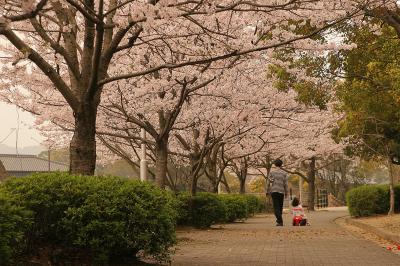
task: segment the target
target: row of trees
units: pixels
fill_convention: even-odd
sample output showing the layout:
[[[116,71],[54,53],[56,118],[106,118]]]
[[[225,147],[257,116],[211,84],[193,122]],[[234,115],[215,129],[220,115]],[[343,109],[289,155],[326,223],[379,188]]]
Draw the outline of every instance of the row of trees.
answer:
[[[346,154],[350,156],[357,156],[367,160],[374,160],[387,167],[389,173],[390,191],[390,213],[394,213],[394,193],[393,189],[396,178],[394,168],[399,163],[400,153],[399,125],[400,121],[399,112],[399,86],[398,76],[399,34],[396,29],[396,24],[392,21],[385,19],[383,24],[379,13],[369,12],[365,22],[359,25],[350,21],[337,26],[335,30],[336,35],[341,37],[344,44],[352,44],[356,47],[348,50],[344,49],[321,56],[309,53],[293,59],[293,64],[302,65],[309,70],[309,75],[317,79],[328,80],[333,80],[332,84],[336,109],[344,115],[338,120],[337,127],[333,132],[336,139],[345,145]],[[387,13],[395,18],[398,11],[396,6],[395,11]],[[315,89],[315,84],[311,84],[311,89]],[[341,179],[346,175],[342,172]]]
[[[349,50],[356,41],[345,31],[371,21],[377,21],[400,36],[399,11],[396,1],[378,0],[358,0],[346,1],[318,0],[247,1],[233,0],[216,1],[138,0],[28,0],[20,1],[0,0],[0,34],[1,64],[0,93],[2,99],[38,115],[38,127],[59,145],[70,145],[70,169],[73,174],[94,174],[97,153],[101,152],[103,161],[121,158],[137,167],[139,144],[145,141],[154,165],[150,172],[160,187],[178,188],[178,175],[184,173],[192,193],[196,193],[199,178],[206,175],[215,191],[220,183],[227,185],[225,175],[227,168],[238,176],[243,193],[247,175],[260,172],[266,175],[271,168],[271,158],[282,157],[291,162],[287,167],[289,171],[302,168],[305,172],[295,171],[306,180],[313,192],[318,163],[328,154],[343,148],[331,139],[330,134],[338,116],[333,113],[332,72],[336,83],[340,73],[350,73],[351,69],[338,63],[352,61]],[[329,39],[342,33],[348,39],[337,47]],[[150,138],[143,140],[138,133],[144,128]],[[349,110],[342,106],[342,110],[349,115]],[[346,135],[356,135],[351,130]],[[339,92],[337,97],[344,102]],[[271,74],[267,75],[267,65]],[[312,196],[309,205],[313,204]]]
[[[394,178],[393,164],[400,164],[400,121],[399,80],[398,76],[399,70],[400,41],[394,29],[385,25],[374,32],[365,26],[360,29],[355,30],[350,26],[346,29],[347,41],[358,43],[358,48],[352,51],[345,52],[336,56],[336,62],[340,62],[337,68],[342,68],[346,74],[346,81],[339,85],[337,95],[341,102],[340,108],[346,113],[346,117],[339,122],[338,136],[346,139],[349,152],[367,159],[379,159],[389,168],[391,201],[389,214],[394,212]],[[370,24],[379,23],[373,20]],[[347,60],[339,60],[343,56]]]
[[[160,1],[74,0],[35,0],[13,1],[3,0],[1,4],[0,33],[2,37],[2,50],[5,56],[4,60],[15,66],[3,69],[6,74],[3,83],[7,84],[6,90],[13,89],[15,83],[30,90],[32,104],[45,103],[66,108],[64,116],[69,123],[72,119],[74,133],[70,145],[71,173],[93,174],[95,166],[96,152],[96,120],[103,93],[108,90],[115,91],[121,81],[135,88],[137,80],[147,80],[152,76],[167,84],[168,79],[180,75],[188,82],[194,84],[196,77],[208,69],[215,69],[232,65],[229,61],[233,61],[241,56],[258,51],[263,51],[291,43],[297,40],[306,38],[319,32],[310,32],[306,36],[296,34],[285,27],[290,19],[301,20],[306,17],[322,25],[327,22],[314,15],[316,6],[305,1],[278,2],[269,4],[243,1],[193,1],[185,2],[164,0]],[[198,81],[196,86],[210,82],[214,79],[211,75]],[[42,109],[32,106],[31,111],[42,114],[48,112],[48,108]],[[32,73],[31,79],[25,79],[26,71],[27,63]],[[165,140],[159,140],[157,144],[165,146]],[[59,124],[50,114],[47,118]],[[327,3],[327,7],[335,8]]]

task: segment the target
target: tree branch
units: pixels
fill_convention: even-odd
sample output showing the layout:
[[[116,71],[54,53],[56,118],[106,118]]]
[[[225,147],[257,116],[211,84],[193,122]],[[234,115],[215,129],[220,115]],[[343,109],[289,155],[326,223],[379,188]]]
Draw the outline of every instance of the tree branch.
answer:
[[[30,21],[32,25],[41,38],[46,42],[48,42],[55,52],[63,56],[68,67],[68,68],[77,80],[79,78],[80,74],[77,70],[76,66],[76,62],[74,62],[65,49],[59,44],[54,41],[46,32],[42,26],[41,26],[36,18],[31,18]]]
[[[33,18],[38,15],[38,14],[44,7],[47,3],[47,0],[41,0],[37,5],[35,9],[31,11],[20,15],[12,16],[5,16],[6,19],[12,22],[20,21],[28,19]]]
[[[110,77],[99,82],[102,85],[115,81],[123,79],[127,79],[144,75],[148,74],[164,69],[174,69],[186,66],[195,65],[207,64],[211,62],[227,59],[232,57],[239,56],[272,49],[287,45],[297,41],[310,38],[335,25],[346,20],[353,15],[357,12],[355,12],[343,18],[332,23],[330,23],[308,34],[290,39],[276,44],[267,45],[263,46],[240,51],[241,50],[236,50],[226,54],[195,60],[175,64],[173,63],[169,63],[163,64],[158,66],[133,73],[126,74],[118,76]]]
[[[44,74],[51,80],[59,92],[60,92],[71,107],[73,111],[78,111],[78,99],[74,95],[68,86],[63,80],[57,73],[55,69],[44,59],[33,49],[30,47],[23,41],[10,29],[6,29],[0,32],[0,34],[4,35],[20,52],[24,54],[41,69]]]

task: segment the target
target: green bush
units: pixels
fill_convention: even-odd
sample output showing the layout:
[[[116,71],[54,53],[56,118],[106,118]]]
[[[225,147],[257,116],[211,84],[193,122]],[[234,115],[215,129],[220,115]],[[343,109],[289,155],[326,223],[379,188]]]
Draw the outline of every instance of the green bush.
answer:
[[[177,218],[177,224],[180,225],[190,225],[191,218],[190,217],[189,198],[191,197],[190,193],[186,192],[180,192],[175,195],[176,199],[176,209],[178,217]]]
[[[375,214],[383,214],[388,212],[389,208],[390,201],[389,192],[389,185],[365,185],[353,189],[347,192],[346,197],[346,201],[351,215],[357,217],[374,215]],[[400,185],[395,188],[395,210],[399,211]]]
[[[15,204],[10,195],[7,195],[0,187],[0,265],[7,265],[19,251],[24,249],[25,241],[24,235],[26,231],[29,227],[31,223],[31,213],[23,208]]]
[[[398,185],[394,187],[395,193],[395,210],[396,212],[400,212],[400,185]]]
[[[225,195],[220,195],[219,197],[224,203],[226,207],[226,221],[229,222],[233,222],[236,220],[243,220],[249,217],[249,209],[250,205],[245,196],[230,194],[223,194]]]
[[[249,194],[245,194],[244,197],[246,199],[248,206],[248,211],[251,216],[257,213],[259,213],[265,211],[266,207],[266,200],[265,198]]]
[[[189,225],[194,226],[198,228],[205,228],[209,227],[213,224],[222,222],[226,221],[226,207],[225,205],[216,194],[210,193],[198,193],[194,196],[191,196],[187,193],[180,193],[177,197],[178,201],[179,215],[178,223],[182,225]]]
[[[150,184],[117,177],[73,176],[62,173],[38,174],[27,177],[9,180],[4,184],[4,188],[16,197],[22,206],[34,213],[34,222],[26,237],[32,248],[40,246],[53,247],[71,252],[82,251],[92,255],[95,264],[105,264],[116,259],[127,258],[134,258],[140,250],[159,259],[165,258],[168,254],[169,247],[175,243],[175,234],[176,212],[175,200],[166,192],[159,189]],[[62,257],[66,254],[58,254],[58,257]]]
[[[176,195],[177,202],[178,222],[179,225],[185,225],[194,226],[200,228],[206,228],[216,223],[229,222],[233,222],[238,219],[243,220],[256,213],[259,213],[265,210],[265,198],[258,197],[253,195],[229,194],[198,193],[192,197],[188,192],[181,192]]]

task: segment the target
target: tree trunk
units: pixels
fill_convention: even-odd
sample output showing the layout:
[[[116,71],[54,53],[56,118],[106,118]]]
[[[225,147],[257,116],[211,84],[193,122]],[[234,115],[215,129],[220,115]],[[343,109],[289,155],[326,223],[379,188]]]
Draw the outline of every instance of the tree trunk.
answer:
[[[1,160],[0,162],[0,182],[4,180],[8,177],[8,175],[4,166]]]
[[[390,187],[389,186],[390,191],[390,208],[388,214],[389,215],[394,215],[395,199],[394,187],[394,183],[393,166],[391,161],[390,158],[388,163],[389,165]]]
[[[216,168],[216,173],[215,171],[216,177],[216,181],[214,185],[213,183],[213,191],[214,193],[218,193],[219,191],[219,186],[223,183],[224,175],[224,171],[225,167],[224,166],[222,170],[220,169],[219,168],[217,172],[217,166]]]
[[[156,157],[155,164],[155,182],[159,187],[164,189],[167,176],[168,158],[168,137],[165,138],[160,140],[156,140],[155,151],[155,159]]]
[[[239,181],[240,181],[240,194],[245,194],[245,187],[246,179],[245,177],[241,177]]]
[[[213,193],[217,193],[218,191],[218,186],[220,182],[220,176],[217,169],[217,160],[219,148],[222,147],[219,145],[214,145],[214,146],[209,154],[208,154],[206,163],[207,171],[205,172],[211,184]]]
[[[311,160],[309,167],[308,178],[308,202],[308,210],[310,211],[314,211],[315,209],[315,204],[314,206],[315,200],[315,185],[316,165],[316,159],[313,157]]]
[[[345,202],[345,200],[346,188],[342,187],[344,188],[339,188],[339,192],[337,194],[337,196],[336,196],[339,201],[344,202]]]
[[[212,192],[217,194],[218,192],[218,190],[219,182],[215,185],[213,185],[213,187]]]
[[[393,184],[390,184],[390,208],[388,214],[389,215],[394,215],[395,199],[395,194]]]
[[[238,174],[238,176],[240,184],[240,194],[244,194],[245,192],[245,185],[247,177],[248,169],[248,160],[246,157],[242,159],[240,163],[240,171]]]
[[[197,176],[193,176],[191,180],[190,187],[190,192],[192,196],[196,195],[197,191],[197,183],[198,179]]]
[[[309,188],[308,197],[308,210],[313,211],[315,210],[315,180],[310,180],[310,182],[308,184],[308,190]]]
[[[195,150],[190,156],[191,171],[190,172],[190,191],[191,195],[195,195],[197,191],[197,187],[199,170],[200,165],[201,154],[199,153],[199,149],[195,149]]]
[[[225,174],[223,172],[223,178],[222,176],[223,181],[221,181],[224,185],[227,192],[228,193],[230,194],[231,192],[228,182],[227,182]]]
[[[217,166],[216,162],[212,161],[209,164],[209,173],[208,171],[209,176],[208,177],[212,186],[213,190],[214,193],[218,192],[219,178],[218,174],[217,173]]]
[[[96,140],[95,136],[96,128],[96,122],[97,108],[89,104],[85,104],[87,105],[82,106],[81,111],[75,113],[75,124],[74,133],[72,139],[70,143],[70,174],[77,175],[93,175],[95,170],[96,162]]]

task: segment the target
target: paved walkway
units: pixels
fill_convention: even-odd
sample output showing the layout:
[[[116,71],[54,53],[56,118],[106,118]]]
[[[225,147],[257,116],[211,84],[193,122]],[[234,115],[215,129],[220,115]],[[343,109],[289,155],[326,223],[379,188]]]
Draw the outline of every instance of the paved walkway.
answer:
[[[400,265],[400,257],[367,240],[361,239],[345,230],[334,222],[334,219],[347,215],[346,211],[322,211],[309,214],[311,226],[307,227],[294,227],[289,224],[290,217],[287,213],[284,218],[287,224],[283,227],[274,227],[274,218],[270,215],[266,215],[252,218],[243,223],[237,223],[225,225],[221,228],[206,230],[183,230],[178,232],[178,239],[179,243],[173,259],[172,265],[286,265],[302,265],[306,266],[313,265],[370,265],[379,266]]]

